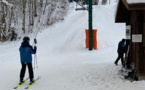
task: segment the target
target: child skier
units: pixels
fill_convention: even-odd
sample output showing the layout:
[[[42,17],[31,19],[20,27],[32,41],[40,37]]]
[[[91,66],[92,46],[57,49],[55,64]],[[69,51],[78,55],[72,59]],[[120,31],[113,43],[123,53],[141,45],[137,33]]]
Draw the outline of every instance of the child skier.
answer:
[[[33,47],[29,44],[30,40],[29,37],[25,37],[24,36],[23,41],[19,49],[20,53],[20,57],[22,66],[20,73],[20,83],[24,82],[23,77],[24,79],[26,68],[27,65],[28,67],[29,73],[30,83],[32,83],[36,80],[33,79],[34,77],[32,65],[32,54],[35,54],[37,49],[36,45],[35,47],[34,45],[34,50]]]

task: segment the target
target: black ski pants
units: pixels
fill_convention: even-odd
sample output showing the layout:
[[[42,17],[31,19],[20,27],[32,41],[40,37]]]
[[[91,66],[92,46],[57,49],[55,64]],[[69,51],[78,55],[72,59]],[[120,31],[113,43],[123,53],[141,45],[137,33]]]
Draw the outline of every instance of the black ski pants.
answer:
[[[26,67],[27,66],[28,66],[29,74],[29,78],[32,79],[34,78],[33,72],[32,63],[24,63],[26,62],[22,63],[21,62],[22,66],[20,73],[20,78],[23,79],[25,75]]]
[[[123,64],[124,66],[123,59],[123,54],[125,53],[119,52],[118,51],[118,56],[115,62],[117,64],[120,59],[121,59],[122,66]]]

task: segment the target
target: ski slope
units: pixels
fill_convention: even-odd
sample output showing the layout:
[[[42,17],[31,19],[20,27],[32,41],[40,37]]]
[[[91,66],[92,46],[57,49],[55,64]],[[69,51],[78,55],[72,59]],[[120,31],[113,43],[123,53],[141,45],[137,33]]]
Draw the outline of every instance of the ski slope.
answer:
[[[51,27],[46,29],[39,33],[37,37],[38,41],[37,48],[38,48],[37,52],[38,68],[34,68],[34,73],[35,77],[41,76],[41,79],[34,84],[28,89],[33,90],[144,90],[145,86],[145,81],[140,81],[132,83],[128,81],[120,79],[117,73],[121,66],[120,61],[118,66],[114,66],[114,62],[117,57],[117,45],[120,40],[125,37],[125,24],[115,24],[114,20],[116,3],[109,6],[93,6],[93,28],[98,30],[97,33],[98,50],[89,51],[85,47],[85,31],[88,27],[88,11],[75,11],[74,5],[71,4],[69,9],[68,14],[65,18],[65,20],[56,24]],[[22,40],[21,41],[0,43],[0,76],[1,74],[0,81],[0,90],[12,90],[14,86],[18,84],[19,80],[19,76],[21,65],[20,63],[19,50],[18,50]],[[28,81],[18,88],[18,90],[23,90],[28,85]],[[33,42],[33,35],[29,37],[31,37],[31,45]],[[25,78],[28,77],[28,71],[25,76]]]

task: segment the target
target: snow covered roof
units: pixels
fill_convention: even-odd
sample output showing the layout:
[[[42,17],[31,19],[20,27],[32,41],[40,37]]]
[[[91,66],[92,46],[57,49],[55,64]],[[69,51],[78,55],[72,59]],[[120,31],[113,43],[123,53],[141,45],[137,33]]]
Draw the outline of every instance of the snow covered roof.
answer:
[[[145,3],[145,0],[127,0],[127,3],[130,4],[138,4]]]
[[[128,10],[145,10],[145,0],[119,0],[119,2],[123,2],[123,3],[127,9]]]

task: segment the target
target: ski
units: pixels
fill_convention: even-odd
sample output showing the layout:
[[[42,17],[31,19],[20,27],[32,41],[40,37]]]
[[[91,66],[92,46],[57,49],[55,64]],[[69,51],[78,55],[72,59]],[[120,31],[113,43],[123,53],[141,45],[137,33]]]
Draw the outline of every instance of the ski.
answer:
[[[16,89],[21,86],[24,82],[26,82],[29,78],[24,79],[26,80],[22,80],[24,81],[20,83],[13,88]]]
[[[24,88],[27,89],[31,87],[34,83],[40,79],[40,75],[39,77],[37,77],[35,81],[33,83],[29,83],[29,85],[26,85],[28,86]]]

